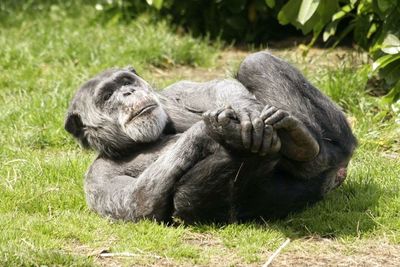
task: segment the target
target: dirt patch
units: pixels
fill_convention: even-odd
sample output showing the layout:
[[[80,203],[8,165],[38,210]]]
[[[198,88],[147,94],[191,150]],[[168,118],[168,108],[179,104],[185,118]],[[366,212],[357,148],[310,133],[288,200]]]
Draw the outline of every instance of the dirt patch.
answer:
[[[367,240],[358,241],[352,244],[344,243],[327,239],[311,239],[307,240],[300,240],[292,242],[275,260],[271,266],[394,266],[399,266],[400,260],[400,246],[390,244],[387,241]]]
[[[380,266],[395,267],[399,266],[400,258],[400,245],[391,244],[386,240],[358,240],[354,243],[344,242],[337,240],[313,237],[296,240],[289,243],[272,262],[271,266],[317,266]],[[186,233],[183,237],[183,241],[189,245],[198,248],[201,252],[204,259],[203,263],[193,264],[193,262],[184,263],[183,261],[178,262],[163,255],[158,255],[143,251],[139,249],[131,252],[129,257],[116,255],[111,257],[102,257],[101,254],[105,252],[108,248],[99,248],[95,249],[82,244],[78,242],[74,242],[67,251],[72,254],[83,256],[92,257],[97,265],[102,266],[181,266],[214,266],[218,267],[223,266],[260,266],[264,264],[275,251],[263,251],[259,257],[264,260],[257,263],[248,263],[233,249],[226,247],[218,237],[208,233]]]
[[[95,248],[84,244],[77,240],[72,241],[67,247],[67,252],[74,255],[87,257],[92,258],[95,264],[99,266],[116,267],[122,266],[121,262],[116,258],[109,257],[111,258],[100,257],[101,254],[106,251],[110,250],[110,245],[116,240],[114,238],[110,239],[109,244],[105,244],[104,246]]]
[[[282,251],[274,260],[270,266],[353,266],[399,266],[400,258],[400,245],[395,245],[391,244],[386,240],[359,240],[353,243],[343,242],[335,240],[320,238],[308,238],[293,241],[286,246]],[[213,250],[209,257],[207,266],[260,266],[264,264],[273,253],[275,251],[266,251],[259,256],[265,261],[251,264],[246,263],[235,251],[230,249],[223,245],[222,241],[210,234],[189,233],[185,238],[186,242],[199,247],[203,250]]]
[[[223,266],[260,266],[257,265],[244,264],[244,259],[236,254],[234,250],[230,249],[223,244],[222,240],[216,237],[211,234],[205,233],[187,233],[184,237],[184,241],[192,246],[197,247],[201,250],[206,258],[207,265],[200,264],[197,266],[214,266],[218,267]]]
[[[314,48],[309,49],[306,54],[304,46],[299,45],[286,49],[271,48],[266,50],[277,56],[282,58],[292,63],[302,70],[306,69],[307,72],[318,73],[319,70],[337,68],[341,66],[359,66],[363,64],[371,63],[367,53],[357,51],[353,49],[343,48],[337,48],[333,50],[328,49]],[[168,80],[171,76],[176,80],[209,81],[207,80],[217,79],[234,76],[240,63],[245,57],[252,52],[248,51],[235,49],[227,49],[220,53],[217,59],[215,66],[210,68],[179,66],[173,66],[167,69],[162,69],[155,67],[151,67],[150,71],[152,80]]]
[[[287,60],[297,65],[302,65],[309,70],[314,71],[322,68],[327,69],[337,68],[341,66],[346,66],[351,67],[358,66],[364,64],[370,63],[371,59],[369,58],[367,53],[359,51],[352,49],[345,48],[327,49],[315,48],[311,48],[307,50],[302,46],[298,46],[288,49],[271,49],[270,51],[274,54]]]

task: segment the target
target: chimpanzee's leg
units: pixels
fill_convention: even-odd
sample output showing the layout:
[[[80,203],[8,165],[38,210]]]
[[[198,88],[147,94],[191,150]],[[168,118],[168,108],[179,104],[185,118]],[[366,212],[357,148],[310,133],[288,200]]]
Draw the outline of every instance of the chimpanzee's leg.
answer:
[[[270,176],[263,179],[251,179],[247,185],[246,190],[242,190],[243,193],[238,198],[237,217],[238,221],[257,220],[261,218],[268,219],[275,219],[287,216],[289,213],[299,211],[308,206],[322,199],[326,191],[327,181],[333,178],[325,173],[320,176],[309,180],[301,180],[296,178],[292,178],[288,173],[276,171]]]
[[[233,206],[233,187],[235,174],[241,165],[221,149],[198,163],[187,173],[182,177],[175,187],[174,204],[174,212],[173,216],[182,219],[185,223],[204,222],[217,222],[221,223],[235,221],[235,216]]]
[[[312,179],[327,171],[341,172],[347,165],[356,145],[356,140],[342,111],[331,100],[310,84],[298,70],[286,62],[266,52],[259,52],[250,55],[244,59],[239,68],[237,78],[266,108],[261,116],[266,124],[271,124],[278,132],[282,146],[281,152],[285,156],[280,164],[281,168],[293,176],[308,179]],[[281,120],[282,124],[277,122],[282,118],[286,118]]]
[[[236,195],[238,187],[241,187],[247,183],[247,178],[242,180],[241,169],[245,162],[255,163],[254,167],[244,171],[250,177],[260,175],[264,175],[272,170],[277,162],[276,158],[280,147],[279,138],[271,131],[270,135],[265,135],[263,142],[266,144],[267,156],[263,157],[247,152],[246,154],[242,149],[242,145],[240,133],[240,125],[232,109],[228,108],[223,108],[205,113],[203,117],[206,127],[206,132],[221,144],[223,145],[213,153],[194,165],[179,181],[175,186],[174,203],[174,216],[178,217],[187,223],[212,221],[215,222],[230,222],[236,220]]]

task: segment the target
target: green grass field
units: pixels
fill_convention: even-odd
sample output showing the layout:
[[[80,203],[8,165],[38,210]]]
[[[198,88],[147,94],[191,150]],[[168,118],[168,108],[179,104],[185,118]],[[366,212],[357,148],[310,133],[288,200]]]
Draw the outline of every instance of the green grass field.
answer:
[[[162,88],[172,82],[183,78],[200,80],[232,73],[245,52],[225,48],[219,43],[213,43],[178,34],[164,23],[150,23],[148,18],[143,17],[129,23],[101,23],[94,8],[89,6],[53,6],[32,12],[24,6],[14,10],[0,3],[0,266],[77,265],[205,265],[216,266],[261,265],[287,237],[292,241],[275,261],[276,266],[288,264],[294,266],[319,263],[353,265],[396,265],[400,259],[400,125],[395,123],[396,116],[387,104],[365,92],[368,71],[354,51],[344,51],[339,60],[327,63],[324,53],[303,58],[296,49],[275,51],[299,67],[311,81],[343,107],[349,118],[359,141],[359,146],[350,165],[348,178],[342,187],[328,195],[325,200],[301,213],[292,215],[282,221],[266,222],[262,225],[250,224],[217,226],[211,225],[170,227],[146,221],[137,224],[111,221],[100,217],[86,208],[83,190],[83,175],[95,156],[93,151],[83,151],[63,129],[63,121],[69,101],[80,84],[91,76],[108,67],[134,65],[143,76],[158,88]],[[99,258],[100,251],[119,252],[131,252],[130,257]]]

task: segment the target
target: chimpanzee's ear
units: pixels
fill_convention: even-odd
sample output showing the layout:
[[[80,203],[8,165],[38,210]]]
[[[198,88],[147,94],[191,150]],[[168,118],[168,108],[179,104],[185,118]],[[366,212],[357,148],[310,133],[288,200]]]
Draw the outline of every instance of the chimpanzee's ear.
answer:
[[[79,114],[75,113],[68,113],[66,118],[64,126],[65,130],[77,138],[81,135],[84,125]]]
[[[124,69],[126,69],[131,72],[137,75],[138,75],[137,71],[130,65],[129,65]]]

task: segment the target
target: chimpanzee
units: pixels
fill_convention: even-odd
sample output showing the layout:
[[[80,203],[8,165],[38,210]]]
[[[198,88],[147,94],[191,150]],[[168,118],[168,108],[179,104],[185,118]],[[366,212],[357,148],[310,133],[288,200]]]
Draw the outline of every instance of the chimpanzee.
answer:
[[[131,68],[106,70],[82,85],[73,98],[68,111],[64,128],[84,146],[97,150],[99,155],[86,173],[85,190],[88,205],[100,214],[117,219],[135,221],[146,218],[169,222],[175,217],[187,223],[202,222],[231,222],[282,217],[319,200],[329,191],[341,184],[345,178],[347,165],[356,146],[356,140],[344,115],[337,106],[304,78],[300,72],[289,64],[267,52],[260,52],[248,55],[240,65],[236,78],[201,82],[180,81],[158,93]]]

